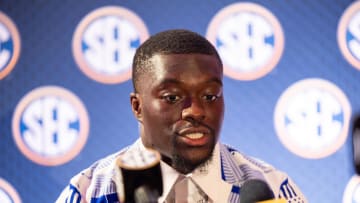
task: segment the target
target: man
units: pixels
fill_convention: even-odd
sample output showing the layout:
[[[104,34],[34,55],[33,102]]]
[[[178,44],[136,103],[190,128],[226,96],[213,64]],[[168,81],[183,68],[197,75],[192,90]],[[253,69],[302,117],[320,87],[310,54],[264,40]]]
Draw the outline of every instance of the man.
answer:
[[[283,198],[290,202],[306,202],[305,198],[297,187],[287,175],[262,162],[246,156],[229,147],[219,143],[219,136],[223,120],[224,112],[223,83],[222,85],[223,70],[221,59],[212,44],[199,34],[185,30],[169,30],[157,34],[151,37],[138,48],[133,60],[133,81],[134,91],[130,96],[132,110],[140,126],[140,139],[130,147],[101,160],[72,179],[69,186],[62,193],[57,202],[113,202],[124,201],[123,186],[122,178],[119,169],[118,159],[129,151],[141,151],[147,148],[157,150],[161,155],[161,164],[163,188],[163,192],[158,202],[239,202],[242,186],[246,182],[254,179],[264,181],[270,188],[276,198]]]

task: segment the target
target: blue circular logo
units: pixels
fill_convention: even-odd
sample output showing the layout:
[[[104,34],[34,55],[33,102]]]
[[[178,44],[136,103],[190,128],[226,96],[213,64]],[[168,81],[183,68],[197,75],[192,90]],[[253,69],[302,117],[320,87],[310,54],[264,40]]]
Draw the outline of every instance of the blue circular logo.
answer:
[[[23,97],[17,106],[14,113],[12,124],[13,135],[16,143],[21,152],[28,158],[38,164],[49,166],[59,165],[71,160],[81,151],[87,140],[89,128],[89,120],[87,112],[84,106],[78,97],[69,91],[63,88],[54,86],[45,86],[33,90]]]
[[[73,41],[73,52],[75,60],[82,72],[90,78],[96,81],[107,84],[114,84],[123,82],[131,78],[132,59],[138,46],[148,38],[149,36],[147,29],[141,18],[131,11],[125,8],[112,6],[100,8],[88,14],[78,25],[74,34]]]
[[[360,0],[352,4],[346,9],[341,18],[339,22],[337,35],[338,41],[339,46],[342,53],[346,60],[354,67],[360,70]]]
[[[20,40],[19,33],[15,25],[11,20],[11,19],[1,12],[0,13],[0,80],[7,76],[11,71],[14,67],[19,57],[20,51]]]
[[[236,3],[228,6],[219,11],[211,21],[208,27],[207,34],[207,38],[216,46],[224,64],[224,74],[232,78],[240,80],[254,80],[262,77],[269,73],[277,64],[281,57],[284,47],[284,35],[280,24],[274,15],[265,8],[257,4],[251,3]]]
[[[304,79],[288,87],[278,100],[275,108],[274,119],[276,132],[280,140],[288,150],[304,158],[322,158],[330,155],[338,150],[344,143],[347,137],[351,113],[351,106],[345,94],[338,87],[326,80],[313,78],[314,79]]]
[[[343,203],[360,203],[360,178],[358,175],[354,175],[350,180],[347,185],[344,192],[343,197]]]
[[[16,190],[6,181],[0,178],[0,202],[3,203],[21,203],[21,200]]]

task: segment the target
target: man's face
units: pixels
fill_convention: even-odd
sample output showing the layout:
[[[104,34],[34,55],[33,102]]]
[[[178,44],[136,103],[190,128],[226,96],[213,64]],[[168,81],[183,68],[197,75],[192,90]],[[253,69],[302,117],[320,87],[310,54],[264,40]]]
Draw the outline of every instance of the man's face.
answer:
[[[138,110],[137,119],[142,123],[143,131],[141,135],[142,140],[146,147],[154,148],[160,152],[165,160],[180,172],[185,173],[191,172],[195,167],[207,161],[211,156],[215,145],[218,139],[223,119],[224,111],[224,104],[222,82],[222,69],[216,56],[201,54],[172,54],[168,55],[156,55],[152,57],[153,68],[150,72],[141,76],[141,83],[136,97],[138,102]]]

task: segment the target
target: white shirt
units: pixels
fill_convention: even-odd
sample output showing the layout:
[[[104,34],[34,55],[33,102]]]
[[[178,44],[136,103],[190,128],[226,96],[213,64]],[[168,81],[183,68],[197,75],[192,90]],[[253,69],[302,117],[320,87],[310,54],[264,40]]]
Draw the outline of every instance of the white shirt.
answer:
[[[224,181],[221,177],[221,172],[220,155],[219,144],[216,144],[211,161],[209,161],[203,166],[196,169],[191,173],[184,175],[187,177],[191,177],[195,182],[214,202],[223,202],[223,200],[227,199],[230,192],[232,188],[232,185]],[[180,173],[175,170],[166,163],[161,161],[161,165],[162,173],[167,175],[163,177],[163,195],[160,197],[158,202],[164,202],[169,193],[178,177],[179,177]]]

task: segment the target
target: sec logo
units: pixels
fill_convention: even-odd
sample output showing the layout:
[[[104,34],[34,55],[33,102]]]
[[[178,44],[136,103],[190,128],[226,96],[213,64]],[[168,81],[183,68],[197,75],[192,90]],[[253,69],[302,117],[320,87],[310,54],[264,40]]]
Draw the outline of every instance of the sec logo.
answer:
[[[346,60],[354,67],[360,70],[360,0],[352,4],[346,9],[341,18],[338,25],[338,29],[337,33],[338,43],[341,51]]]
[[[347,137],[351,113],[351,106],[346,96],[338,87],[326,80],[313,78],[314,79],[304,79],[290,86],[286,90],[281,96],[276,104],[274,116],[275,127],[278,137],[285,147],[290,151],[301,157],[313,159],[326,157],[337,151],[344,143]]]
[[[84,106],[78,97],[69,91],[63,88],[55,86],[45,86],[33,90],[23,97],[16,107],[13,117],[12,124],[12,129],[15,142],[22,153],[31,160],[41,165],[52,166],[59,165],[71,160],[79,153],[85,144],[88,136],[89,126],[89,121],[87,112]]]
[[[110,6],[97,9],[86,16],[78,25],[73,37],[73,52],[76,63],[84,74],[96,81],[107,84],[114,84],[123,82],[131,78],[131,70],[132,60],[137,47],[149,37],[147,29],[144,23],[136,14],[129,10],[121,7]]]
[[[344,192],[343,199],[343,203],[360,203],[360,178],[358,175],[354,175],[350,180],[347,185]]]
[[[218,50],[224,64],[224,74],[232,78],[240,80],[254,80],[262,77],[269,73],[276,65],[280,59],[284,48],[284,35],[280,24],[274,15],[262,6],[252,3],[236,3],[228,6],[219,11],[211,21],[208,27],[207,33],[207,37],[214,45]]]
[[[0,178],[0,202],[3,203],[21,203],[21,200],[16,190],[6,181]]]
[[[20,40],[19,33],[15,25],[11,20],[11,19],[1,12],[0,13],[0,80],[2,79],[9,74],[14,67],[19,57],[20,51]]]

